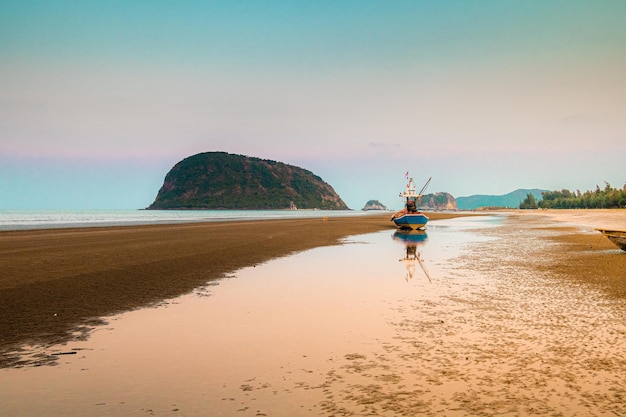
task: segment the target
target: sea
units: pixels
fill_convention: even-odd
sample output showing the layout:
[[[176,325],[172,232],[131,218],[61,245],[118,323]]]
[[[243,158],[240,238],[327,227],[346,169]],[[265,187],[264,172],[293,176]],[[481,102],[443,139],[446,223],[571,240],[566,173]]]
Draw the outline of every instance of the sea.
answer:
[[[107,210],[99,209],[97,210],[0,210],[0,231],[85,227],[129,226],[134,225],[167,224],[201,222],[238,221],[280,219],[315,218],[332,217],[360,216],[378,212],[372,212],[349,210]]]

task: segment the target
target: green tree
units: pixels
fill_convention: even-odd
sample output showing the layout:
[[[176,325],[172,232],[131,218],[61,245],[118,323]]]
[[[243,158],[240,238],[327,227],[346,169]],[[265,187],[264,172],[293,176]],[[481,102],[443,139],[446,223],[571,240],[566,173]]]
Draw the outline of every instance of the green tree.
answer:
[[[534,196],[532,193],[528,193],[525,199],[520,204],[519,208],[522,209],[537,209],[538,205]]]
[[[568,190],[554,191],[549,191],[542,193],[543,199],[537,204],[542,208],[564,209],[571,208],[626,208],[626,187],[620,190],[612,187],[609,183],[605,181],[605,186],[602,190],[597,184],[595,190],[582,193],[578,189],[574,194]]]

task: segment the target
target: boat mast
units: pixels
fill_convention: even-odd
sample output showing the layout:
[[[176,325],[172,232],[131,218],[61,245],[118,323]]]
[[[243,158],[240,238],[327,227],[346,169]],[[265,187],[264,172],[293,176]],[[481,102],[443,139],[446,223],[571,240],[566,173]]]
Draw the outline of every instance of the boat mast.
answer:
[[[411,176],[404,192],[400,193],[399,197],[407,198],[411,199],[417,203],[419,203],[424,192],[428,186],[432,178],[431,176],[422,188],[419,193],[416,193],[415,183]]]
[[[429,184],[432,178],[433,177],[429,177],[429,178],[421,190],[420,189],[419,195],[420,197],[423,196],[423,192],[425,191]]]

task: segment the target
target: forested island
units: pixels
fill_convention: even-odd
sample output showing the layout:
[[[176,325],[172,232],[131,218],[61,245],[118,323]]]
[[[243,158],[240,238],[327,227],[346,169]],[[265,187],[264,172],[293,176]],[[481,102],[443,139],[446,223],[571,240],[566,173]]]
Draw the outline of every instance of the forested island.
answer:
[[[169,209],[287,209],[291,208],[337,210],[347,210],[347,206],[333,188],[312,172],[302,168],[280,162],[222,152],[205,152],[184,159],[178,163],[168,172],[153,204],[147,208],[160,210]]]
[[[542,199],[537,201],[533,195],[529,193],[526,198],[519,206],[520,209],[533,209],[540,208],[551,209],[602,208],[626,208],[626,184],[621,190],[613,188],[607,181],[603,190],[597,185],[595,190],[582,193],[578,190],[575,192],[565,189],[558,191],[546,191],[542,192]]]
[[[387,207],[378,200],[369,200],[362,209],[363,211],[374,210],[387,210]]]

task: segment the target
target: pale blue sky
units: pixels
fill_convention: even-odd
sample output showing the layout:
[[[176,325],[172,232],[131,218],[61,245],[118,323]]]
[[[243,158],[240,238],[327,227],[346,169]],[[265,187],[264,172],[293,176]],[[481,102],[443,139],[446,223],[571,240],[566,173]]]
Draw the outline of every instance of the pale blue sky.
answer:
[[[359,209],[372,197],[397,208],[406,170],[420,183],[433,176],[429,191],[447,191],[457,197],[473,194],[504,194],[517,188],[592,189],[606,181],[619,188],[626,182],[626,37],[626,1],[222,1],[0,1],[0,208],[144,208],[152,202],[169,168],[183,158],[199,152],[223,151],[282,161],[311,170],[333,186],[351,208]]]

